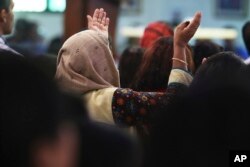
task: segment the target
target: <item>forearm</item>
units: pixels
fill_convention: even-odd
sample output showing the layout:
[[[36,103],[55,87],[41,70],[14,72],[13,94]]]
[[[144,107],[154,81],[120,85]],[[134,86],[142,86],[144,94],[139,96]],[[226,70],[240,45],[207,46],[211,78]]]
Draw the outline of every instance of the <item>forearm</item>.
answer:
[[[185,50],[185,46],[177,45],[179,44],[174,44],[174,51],[173,60],[172,69],[177,69],[175,68],[186,70],[186,71],[188,70],[187,61]]]

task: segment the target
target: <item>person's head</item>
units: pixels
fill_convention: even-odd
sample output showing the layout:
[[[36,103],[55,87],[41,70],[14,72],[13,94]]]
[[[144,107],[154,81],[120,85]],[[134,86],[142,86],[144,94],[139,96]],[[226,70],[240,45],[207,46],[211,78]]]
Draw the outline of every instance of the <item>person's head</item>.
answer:
[[[55,77],[62,90],[73,93],[81,94],[85,93],[89,91],[111,87],[119,87],[119,74],[114,62],[113,56],[109,47],[109,42],[107,38],[98,32],[91,30],[87,30],[76,34],[69,38],[63,45],[59,52],[57,69]]]
[[[243,39],[249,55],[250,55],[250,21],[246,22],[242,28],[242,33]]]
[[[15,24],[14,31],[13,35],[9,38],[7,39],[9,43],[10,42],[22,42],[28,39],[27,33],[28,34],[29,21],[26,19],[21,19],[23,18],[16,20]]]
[[[149,46],[159,38],[162,37],[172,37],[174,33],[172,28],[167,22],[161,21],[157,21],[155,22],[149,23],[145,29],[143,35],[140,40],[140,45],[142,48],[146,48],[151,47]]]
[[[130,88],[131,84],[131,82],[135,79],[134,77],[140,66],[142,58],[144,51],[145,50],[139,47],[129,47],[125,49],[121,55],[121,57],[119,61],[119,65],[118,68],[119,70],[121,87],[124,88]]]
[[[155,125],[151,134],[151,140],[148,158],[149,166],[170,166],[181,167],[185,166],[200,167],[200,166],[207,167],[226,167],[230,166],[229,164],[234,162],[235,154],[238,151],[248,151],[250,148],[250,134],[248,133],[250,130],[250,113],[246,106],[249,102],[250,95],[249,88],[233,87],[229,89],[220,89],[204,93],[202,96],[186,96],[185,98],[181,98],[179,102],[174,104],[173,108],[171,107],[167,108],[160,116]],[[229,155],[234,152],[233,156]]]
[[[168,77],[172,68],[173,46],[173,38],[171,37],[162,37],[157,40],[147,49],[146,49],[139,69],[136,75],[136,77],[132,84],[132,88],[139,91],[164,91],[168,82]]]
[[[228,167],[230,161],[234,161],[230,157],[230,151],[250,150],[250,135],[248,132],[250,129],[250,113],[246,107],[250,98],[250,84],[246,66],[241,59],[231,52],[222,52],[210,58],[200,67],[191,84],[187,94],[183,97],[178,98],[159,114],[154,123],[151,134],[151,141],[148,153],[149,160],[149,164],[156,166],[174,166],[178,167],[185,166],[191,166],[195,167],[202,166],[207,167],[211,166],[220,167]]]
[[[246,82],[243,82],[245,77],[246,70],[246,66],[242,59],[241,59],[236,55],[232,52],[220,52],[209,58],[203,63],[197,71],[195,76],[190,86],[190,89],[192,93],[199,93],[209,91],[212,89],[219,88],[227,87],[240,84],[244,84]],[[238,83],[241,81],[243,83]]]
[[[66,96],[60,94],[51,80],[48,80],[43,74],[24,59],[11,54],[11,52],[1,52],[0,59],[1,95],[1,99],[5,99],[1,103],[1,138],[2,164],[3,166],[18,167],[41,167],[39,166],[48,167],[54,166],[63,167],[70,167],[74,166],[77,150],[78,139],[77,124],[75,124],[76,117],[80,117],[82,111],[75,111],[74,105],[70,102]]]
[[[48,53],[53,55],[57,56],[60,49],[62,47],[63,41],[61,36],[60,36],[53,38],[50,42],[48,48]]]
[[[13,12],[14,4],[13,0],[2,0],[0,4],[0,35],[10,34],[12,31],[14,16]]]
[[[223,48],[215,43],[211,41],[207,40],[200,40],[202,41],[197,41],[195,45],[194,44],[193,53],[194,60],[196,71],[199,68],[202,63],[202,60],[222,51],[223,51]]]
[[[53,80],[56,72],[56,62],[57,58],[54,56],[49,55],[45,55],[37,56],[37,57],[33,55],[32,54],[29,58],[27,55],[26,59],[32,63],[37,68],[42,72],[43,72],[45,76],[46,76],[50,79]]]

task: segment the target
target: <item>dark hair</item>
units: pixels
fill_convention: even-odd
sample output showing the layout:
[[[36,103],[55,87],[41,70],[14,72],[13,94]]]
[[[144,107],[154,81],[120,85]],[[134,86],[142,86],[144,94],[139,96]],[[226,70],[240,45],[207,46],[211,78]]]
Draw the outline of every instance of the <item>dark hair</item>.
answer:
[[[55,56],[46,55],[42,55],[37,57],[32,55],[32,56],[25,58],[29,61],[37,68],[42,72],[43,72],[44,75],[48,77],[48,79],[53,80],[54,80],[54,78],[56,71],[56,63],[57,57]]]
[[[4,165],[12,167],[18,167],[30,166],[31,154],[31,150],[34,143],[38,140],[47,139],[52,140],[56,138],[58,127],[65,122],[72,122],[73,118],[74,108],[65,106],[70,104],[57,90],[57,89],[53,82],[43,75],[39,70],[22,58],[11,54],[11,52],[1,52],[0,59],[0,69],[1,85],[0,89],[1,93],[1,99],[5,99],[1,103],[1,151],[3,151],[2,158]],[[69,113],[69,107],[72,110]],[[79,114],[74,116],[79,117]]]
[[[53,54],[53,55],[57,56],[59,51],[62,46],[63,42],[62,37],[59,36],[54,38],[50,41],[48,48],[48,52],[49,54]]]
[[[5,9],[8,11],[9,10],[10,2],[12,1],[8,0],[1,0],[0,6],[0,10]]]
[[[203,58],[207,58],[219,52],[223,51],[223,48],[215,43],[211,41],[207,40],[202,40],[204,41],[197,41],[197,42],[194,47],[193,52],[194,58],[195,68],[198,69],[202,62]]]
[[[240,80],[244,85],[244,77],[242,77],[245,72],[246,74],[246,65],[235,53],[231,52],[221,52],[217,54],[216,54],[208,59],[205,63],[201,65],[199,69],[198,69],[194,78],[190,86],[190,91],[194,93],[198,93],[210,91],[213,89],[218,88],[223,88],[238,85]]]
[[[171,108],[167,108],[161,115],[161,118],[157,120],[157,125],[154,126],[151,135],[151,140],[148,158],[145,160],[149,161],[148,166],[172,166],[179,167],[184,166],[201,167],[226,167],[230,166],[229,163],[234,161],[230,157],[230,151],[244,151],[250,149],[250,134],[248,133],[250,130],[250,113],[246,106],[249,103],[250,95],[249,89],[242,89],[239,87],[232,87],[229,89],[221,89],[204,93],[202,96],[188,96],[182,99]]]
[[[246,71],[246,66],[241,59],[232,52],[222,52],[208,59],[200,68],[197,72],[191,85],[188,94],[169,105],[167,109],[161,113],[156,121],[152,130],[149,150],[148,155],[149,166],[173,166],[177,167],[184,166],[190,166],[195,167],[202,166],[207,167],[211,166],[218,167],[229,167],[230,151],[245,150],[250,150],[250,134],[248,133],[250,129],[250,113],[246,106],[249,102],[250,96],[250,83]]]
[[[142,156],[142,151],[140,147],[139,142],[130,136],[127,135],[127,133],[123,133],[118,127],[111,126],[106,124],[89,122],[90,123],[82,125],[81,134],[81,142],[79,159],[80,161],[78,166],[81,167],[85,166],[94,167],[137,167],[141,166]]]
[[[245,23],[242,29],[242,34],[244,42],[248,52],[249,55],[250,53],[250,21],[249,21]]]
[[[129,47],[125,49],[121,56],[121,59],[120,59],[118,68],[119,70],[121,87],[124,88],[131,88],[131,83],[134,79],[135,73],[137,72],[141,62],[144,51],[145,50],[139,47]]]
[[[132,82],[132,87],[134,90],[141,91],[157,91],[161,90],[164,91],[168,82],[168,78],[170,74],[172,68],[173,46],[173,38],[171,37],[161,37],[156,41],[146,50],[141,64],[139,70],[136,75],[136,77],[133,83]]]

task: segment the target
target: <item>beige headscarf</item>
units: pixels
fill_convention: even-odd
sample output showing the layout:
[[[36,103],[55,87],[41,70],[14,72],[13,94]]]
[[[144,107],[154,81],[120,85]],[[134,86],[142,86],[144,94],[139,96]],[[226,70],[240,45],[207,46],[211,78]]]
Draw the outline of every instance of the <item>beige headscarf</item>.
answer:
[[[62,47],[59,52],[57,64],[57,69],[56,73],[55,78],[57,82],[63,91],[80,94],[83,94],[89,91],[96,90],[104,88],[113,87],[119,87],[119,76],[118,71],[115,65],[114,61],[109,45],[108,39],[101,34],[93,30],[86,30],[76,34],[72,36],[66,41]]]

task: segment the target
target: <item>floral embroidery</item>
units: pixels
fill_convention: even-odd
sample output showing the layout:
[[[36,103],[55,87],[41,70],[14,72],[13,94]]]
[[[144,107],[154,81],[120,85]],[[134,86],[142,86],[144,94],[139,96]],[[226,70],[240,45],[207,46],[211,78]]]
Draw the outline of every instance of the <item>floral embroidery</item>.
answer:
[[[188,88],[184,85],[179,83],[173,83],[168,86],[166,93],[150,92],[136,92],[130,89],[124,89],[120,88],[116,90],[114,94],[112,103],[113,115],[115,121],[117,125],[122,126],[135,126],[138,132],[142,134],[148,133],[148,128],[150,128],[150,118],[152,118],[152,114],[160,110],[163,110],[176,95]]]
[[[119,105],[123,105],[124,103],[124,99],[120,98],[118,99],[117,100],[117,104]]]

